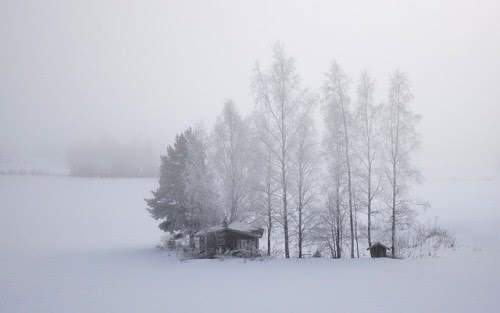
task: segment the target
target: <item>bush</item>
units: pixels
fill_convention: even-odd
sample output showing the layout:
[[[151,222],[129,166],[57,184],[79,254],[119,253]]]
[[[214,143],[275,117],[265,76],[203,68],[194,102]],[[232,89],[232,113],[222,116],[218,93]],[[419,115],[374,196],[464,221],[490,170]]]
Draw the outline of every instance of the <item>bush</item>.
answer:
[[[454,236],[446,230],[437,225],[430,225],[418,224],[409,232],[408,232],[398,240],[398,245],[401,256],[408,257],[436,256],[445,250],[454,248],[456,240]]]
[[[258,251],[254,251],[242,249],[236,249],[238,250],[233,250],[229,251],[229,255],[233,256],[234,257],[249,258],[256,257],[260,256],[260,253]]]

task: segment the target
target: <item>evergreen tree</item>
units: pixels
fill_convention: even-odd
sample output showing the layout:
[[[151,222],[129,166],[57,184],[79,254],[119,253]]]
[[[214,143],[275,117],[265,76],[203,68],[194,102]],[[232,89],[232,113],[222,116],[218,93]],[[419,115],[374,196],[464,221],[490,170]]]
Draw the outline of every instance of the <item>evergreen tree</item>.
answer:
[[[188,146],[186,136],[187,131],[176,136],[174,145],[167,146],[167,154],[161,157],[161,164],[160,171],[159,186],[157,190],[152,192],[154,198],[146,199],[148,210],[155,219],[164,221],[158,226],[164,231],[184,230],[186,222],[186,207],[187,199],[185,191],[185,182],[184,178],[186,167],[186,162],[188,155]]]
[[[181,231],[191,235],[203,227],[212,224],[216,219],[217,215],[213,190],[211,190],[213,183],[207,164],[205,140],[202,131],[194,131],[190,127],[181,134],[177,135],[173,146],[168,146],[166,155],[161,157],[159,188],[153,192],[153,198],[145,200],[148,206],[148,210],[154,219],[161,220],[159,228],[166,232]]]

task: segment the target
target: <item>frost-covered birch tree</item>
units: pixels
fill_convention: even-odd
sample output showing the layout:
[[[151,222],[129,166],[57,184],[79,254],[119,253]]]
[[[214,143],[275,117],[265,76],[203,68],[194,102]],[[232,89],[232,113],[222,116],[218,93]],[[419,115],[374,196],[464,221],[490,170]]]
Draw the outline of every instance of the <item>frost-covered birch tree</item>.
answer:
[[[272,247],[272,235],[274,222],[275,204],[276,193],[277,191],[275,179],[276,177],[276,173],[273,166],[273,162],[274,162],[272,153],[268,150],[264,150],[264,169],[262,185],[262,193],[264,196],[264,201],[263,205],[264,209],[266,225],[267,233],[267,250],[266,254],[269,256],[271,255]]]
[[[213,223],[217,220],[216,201],[214,194],[213,181],[213,176],[207,164],[207,141],[205,132],[200,127],[188,133],[186,137],[187,141],[187,147],[188,151],[186,163],[186,171],[185,178],[186,194],[188,202],[188,213],[189,229],[192,234],[204,227]]]
[[[357,106],[355,112],[355,122],[357,133],[356,148],[358,164],[358,175],[359,184],[358,189],[360,194],[358,198],[358,203],[366,209],[367,219],[367,238],[368,246],[372,246],[372,225],[373,205],[375,198],[379,193],[381,189],[381,182],[380,159],[381,155],[380,146],[381,129],[380,125],[381,117],[381,107],[374,104],[373,93],[374,95],[374,80],[370,77],[366,71],[363,71],[358,84],[357,93]]]
[[[355,238],[354,231],[353,200],[352,172],[351,155],[351,128],[352,114],[349,107],[350,101],[348,93],[348,86],[349,88],[348,78],[338,63],[334,61],[326,75],[326,79],[323,86],[324,99],[326,105],[339,107],[338,108],[341,115],[341,122],[343,129],[343,134],[344,138],[343,142],[343,146],[345,157],[344,159],[347,176],[347,187],[349,216],[350,240],[350,252],[351,258],[354,258],[354,242]]]
[[[344,206],[346,179],[345,152],[344,148],[345,142],[344,129],[342,123],[342,113],[339,106],[329,102],[326,102],[323,108],[324,113],[325,133],[323,140],[324,152],[327,173],[323,182],[327,194],[326,205],[327,209],[323,216],[323,220],[326,227],[326,241],[333,258],[341,258],[342,254],[344,222],[345,213]]]
[[[307,91],[301,88],[299,76],[296,71],[294,58],[286,56],[283,46],[278,43],[274,46],[273,64],[264,71],[257,65],[255,71],[253,82],[253,89],[257,108],[267,122],[262,124],[268,134],[264,142],[277,161],[280,178],[280,192],[282,208],[281,212],[284,237],[285,258],[289,258],[290,254],[289,241],[289,191],[290,175],[289,171],[292,164],[292,146],[295,140],[297,129],[297,116],[300,108],[307,96]]]
[[[412,153],[418,146],[419,139],[416,129],[416,125],[421,118],[413,112],[409,105],[413,97],[410,90],[410,86],[406,75],[399,71],[395,71],[391,76],[388,102],[384,109],[383,123],[384,127],[384,144],[386,160],[385,163],[385,170],[388,183],[390,187],[389,198],[391,229],[391,247],[393,257],[397,257],[398,253],[397,248],[397,236],[398,226],[405,224],[405,218],[409,216],[410,202],[406,197],[409,185],[418,177],[418,173],[413,166],[411,161]]]
[[[269,142],[269,132],[265,131],[269,128],[265,116],[257,112],[250,117],[251,133],[251,163],[251,170],[249,171],[251,196],[252,194],[251,209],[256,208],[257,214],[261,219],[266,228],[266,237],[267,241],[266,254],[271,256],[272,248],[272,236],[276,219],[276,209],[279,205],[278,196],[280,178],[279,180],[277,161],[272,148],[265,143]]]
[[[218,220],[218,216],[213,179],[213,176],[207,164],[207,141],[205,131],[201,128],[197,128],[193,130],[189,129],[186,133],[187,151],[187,155],[184,176],[177,179],[184,179],[187,211],[187,229],[192,239],[194,233],[202,228],[212,224]]]
[[[306,233],[310,225],[311,220],[314,216],[311,211],[316,191],[318,164],[319,160],[317,146],[317,135],[312,114],[313,105],[315,100],[311,98],[304,104],[303,109],[297,121],[297,141],[294,154],[295,198],[297,213],[297,237],[298,255],[301,259],[303,255],[303,246]]]
[[[245,208],[245,203],[247,196],[248,188],[247,184],[249,159],[249,142],[248,131],[243,119],[237,110],[233,102],[229,100],[225,104],[222,112],[216,121],[212,135],[213,151],[211,158],[220,190],[220,194],[223,208],[228,211],[229,222],[237,220],[240,216],[241,210]]]

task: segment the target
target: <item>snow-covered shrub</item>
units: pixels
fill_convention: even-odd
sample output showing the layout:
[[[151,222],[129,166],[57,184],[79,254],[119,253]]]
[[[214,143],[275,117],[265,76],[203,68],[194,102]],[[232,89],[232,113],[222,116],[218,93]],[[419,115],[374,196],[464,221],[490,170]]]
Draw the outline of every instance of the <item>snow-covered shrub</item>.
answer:
[[[227,254],[234,257],[240,257],[247,258],[256,257],[260,256],[260,252],[257,250],[235,249],[237,250],[233,250],[229,251],[228,252]]]
[[[401,257],[414,257],[437,256],[445,250],[455,248],[455,237],[446,230],[437,225],[431,225],[417,224],[406,232],[402,233],[397,243]]]
[[[175,250],[179,247],[182,247],[189,246],[189,238],[182,233],[183,232],[179,232],[175,231],[177,232],[167,232],[161,236],[159,245],[158,246],[159,248],[171,250]]]
[[[160,237],[160,241],[158,245],[159,248],[166,249],[168,248],[169,241],[171,240],[172,236],[172,234],[167,232]]]
[[[175,250],[177,258],[180,260],[198,259],[209,258],[207,255],[200,254],[198,250],[188,245],[184,246],[177,246]]]

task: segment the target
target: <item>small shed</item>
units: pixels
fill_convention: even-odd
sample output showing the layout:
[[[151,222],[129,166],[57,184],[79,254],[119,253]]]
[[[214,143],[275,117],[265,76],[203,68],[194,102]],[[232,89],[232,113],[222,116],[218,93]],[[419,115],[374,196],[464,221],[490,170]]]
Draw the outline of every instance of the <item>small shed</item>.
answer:
[[[391,249],[379,242],[377,242],[373,244],[366,250],[370,250],[370,254],[372,258],[376,258],[387,257],[387,250],[389,250]]]
[[[262,236],[264,231],[262,228],[239,222],[228,223],[225,221],[220,225],[208,228],[195,234],[195,246],[201,256],[202,255],[212,257],[229,253],[240,253],[237,255],[244,256],[257,255],[259,246],[259,240]]]

